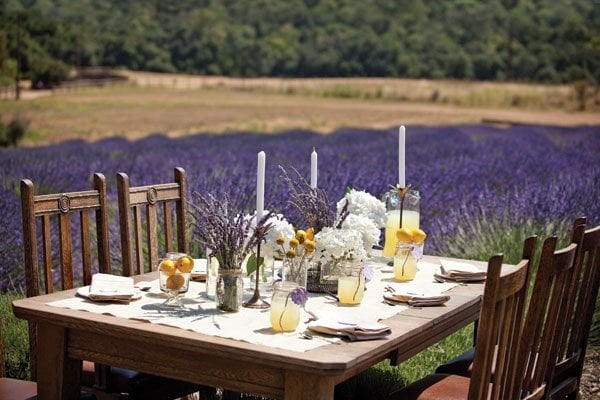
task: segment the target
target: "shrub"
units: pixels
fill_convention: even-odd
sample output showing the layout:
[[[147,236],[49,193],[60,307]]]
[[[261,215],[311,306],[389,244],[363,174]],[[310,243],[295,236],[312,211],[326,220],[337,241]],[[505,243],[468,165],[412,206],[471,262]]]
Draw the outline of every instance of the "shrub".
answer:
[[[5,126],[1,121],[0,124],[0,147],[17,146],[18,142],[23,138],[27,130],[29,123],[30,122],[18,116],[17,116]]]

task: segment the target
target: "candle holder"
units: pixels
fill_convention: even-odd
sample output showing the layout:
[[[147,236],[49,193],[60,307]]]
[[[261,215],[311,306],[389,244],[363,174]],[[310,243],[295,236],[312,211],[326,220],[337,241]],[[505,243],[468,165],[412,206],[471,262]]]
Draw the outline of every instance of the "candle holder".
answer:
[[[257,264],[255,272],[256,275],[254,292],[252,298],[242,304],[244,308],[262,309],[266,309],[270,307],[270,304],[261,298],[259,286],[260,276],[260,269],[262,264],[262,261],[259,265],[260,257],[260,239],[257,245],[257,250],[256,254]]]
[[[418,191],[412,190],[410,184],[403,188],[398,186],[394,187],[384,195],[383,201],[385,202],[387,211],[387,218],[385,230],[385,243],[383,253],[383,257],[394,257],[397,243],[396,232],[399,228],[415,229],[419,228],[420,210],[419,211],[420,197]]]

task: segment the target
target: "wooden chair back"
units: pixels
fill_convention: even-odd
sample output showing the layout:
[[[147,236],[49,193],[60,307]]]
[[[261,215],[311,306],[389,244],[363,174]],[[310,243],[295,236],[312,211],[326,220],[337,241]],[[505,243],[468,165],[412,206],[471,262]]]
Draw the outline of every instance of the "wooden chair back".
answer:
[[[468,400],[493,399],[499,399],[510,398],[505,396],[505,384],[509,379],[509,375],[511,364],[516,357],[517,344],[520,337],[522,316],[524,315],[524,308],[527,289],[527,279],[530,261],[526,259],[522,260],[515,268],[509,272],[501,274],[503,255],[499,254],[492,257],[489,261],[486,281],[482,303],[473,364],[473,370],[468,395]]]
[[[188,249],[186,235],[187,230],[186,223],[186,190],[186,175],[183,168],[174,168],[174,183],[150,185],[135,187],[130,186],[128,176],[124,173],[117,174],[117,181],[122,257],[123,267],[123,275],[130,276],[156,270],[159,258],[159,236],[159,225],[157,208],[162,204],[162,217],[164,237],[164,252],[175,251],[174,244],[174,237],[175,231],[177,238],[177,251],[187,253]],[[176,230],[173,230],[173,205],[175,209]],[[144,255],[146,251],[148,261],[144,264]],[[145,230],[143,219],[145,213]]]
[[[550,392],[549,397],[553,399],[563,398],[570,396],[574,398],[578,391],[588,340],[600,284],[600,226],[585,230],[581,236],[581,231],[585,225],[585,219],[579,219],[575,221],[572,237],[572,242],[579,243],[573,277],[570,283],[565,312],[560,319],[567,322],[560,325],[561,329],[556,336],[555,351],[551,358],[552,368],[549,372]]]
[[[92,228],[90,214],[94,214],[95,218],[98,271],[104,273],[111,273],[109,241],[108,236],[108,215],[106,199],[106,181],[102,174],[97,173],[93,175],[94,190],[55,194],[35,195],[34,184],[28,179],[21,180],[21,197],[26,287],[26,296],[30,297],[53,292],[55,288],[53,270],[60,267],[60,281],[62,290],[70,289],[76,286],[76,269],[73,260],[72,216],[79,213],[79,234],[81,254],[81,268],[82,286],[91,284],[92,268]],[[36,380],[36,349],[37,343],[36,324],[30,322],[29,327],[31,372],[32,380]],[[52,242],[52,224],[56,218],[58,226],[58,260],[53,260]],[[38,249],[38,238],[41,239],[42,251],[40,269]],[[41,229],[38,236],[37,223],[39,219]]]

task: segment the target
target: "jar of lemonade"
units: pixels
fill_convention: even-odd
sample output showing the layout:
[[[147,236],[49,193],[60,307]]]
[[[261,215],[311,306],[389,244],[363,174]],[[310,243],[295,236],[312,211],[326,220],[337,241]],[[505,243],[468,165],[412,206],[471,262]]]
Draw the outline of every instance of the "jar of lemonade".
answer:
[[[392,189],[384,195],[383,201],[386,203],[387,217],[385,231],[385,242],[383,252],[384,257],[394,257],[397,245],[396,231],[401,227],[411,230],[419,228],[420,204],[420,196],[418,191],[413,190],[409,190],[405,195],[402,214],[402,226],[400,226],[400,195],[396,189]]]
[[[277,332],[287,332],[294,331],[298,326],[300,319],[300,312],[301,306],[293,301],[295,300],[292,297],[293,291],[299,287],[295,283],[285,282],[277,282],[274,287],[273,295],[271,300],[270,315],[270,321],[273,330]]]

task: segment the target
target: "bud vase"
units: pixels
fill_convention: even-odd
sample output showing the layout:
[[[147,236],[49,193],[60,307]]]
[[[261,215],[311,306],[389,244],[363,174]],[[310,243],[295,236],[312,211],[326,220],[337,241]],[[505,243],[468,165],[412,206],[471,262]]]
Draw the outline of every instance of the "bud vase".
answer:
[[[283,280],[286,282],[294,283],[296,286],[307,287],[307,276],[308,270],[310,266],[310,260],[305,257],[289,258],[285,257],[283,264],[283,272],[284,270]]]
[[[219,269],[216,286],[216,306],[218,310],[226,312],[237,312],[242,305],[244,290],[244,286],[241,269]]]

